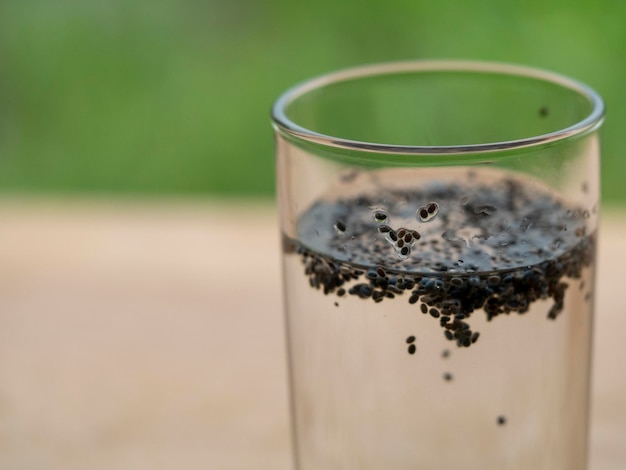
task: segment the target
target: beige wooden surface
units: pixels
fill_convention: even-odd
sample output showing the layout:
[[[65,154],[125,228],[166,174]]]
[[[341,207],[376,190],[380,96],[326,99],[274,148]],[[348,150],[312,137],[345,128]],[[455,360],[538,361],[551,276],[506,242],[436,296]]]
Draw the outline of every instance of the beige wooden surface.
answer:
[[[271,206],[184,201],[155,202],[57,202],[6,200],[0,200],[0,469],[108,469],[229,469],[281,470],[290,468],[285,358],[280,291],[276,218]],[[595,340],[591,470],[623,470],[626,466],[626,314],[623,308],[626,291],[622,286],[626,261],[626,212],[605,213],[600,234],[601,243]]]

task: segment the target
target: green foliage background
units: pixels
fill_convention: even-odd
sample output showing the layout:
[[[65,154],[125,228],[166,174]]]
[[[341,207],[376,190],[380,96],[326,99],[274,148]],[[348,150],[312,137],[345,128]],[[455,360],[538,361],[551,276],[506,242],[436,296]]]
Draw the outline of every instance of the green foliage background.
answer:
[[[604,197],[610,201],[626,201],[626,161],[619,150],[625,141],[619,129],[626,125],[626,95],[622,90],[626,81],[626,2],[597,0],[543,1],[504,1],[410,0],[385,2],[322,0],[307,2],[283,0],[133,0],[6,0],[0,3],[0,191],[174,194],[272,195],[274,182],[273,143],[268,111],[274,99],[294,83],[335,69],[372,62],[430,58],[463,58],[512,62],[545,68],[575,77],[597,89],[607,101],[608,115],[603,131],[603,163]]]

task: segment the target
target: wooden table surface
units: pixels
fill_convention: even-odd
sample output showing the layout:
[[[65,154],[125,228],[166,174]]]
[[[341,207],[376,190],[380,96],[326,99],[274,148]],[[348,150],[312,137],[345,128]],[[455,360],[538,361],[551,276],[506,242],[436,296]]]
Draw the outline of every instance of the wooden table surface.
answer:
[[[279,247],[275,212],[270,205],[185,200],[173,201],[50,201],[0,199],[0,469],[52,470],[181,469],[260,469],[281,470],[291,468],[289,443],[285,353],[280,292]],[[605,211],[600,232],[600,254],[594,358],[591,470],[623,470],[626,466],[626,393],[624,292],[621,284],[626,264],[626,211]]]

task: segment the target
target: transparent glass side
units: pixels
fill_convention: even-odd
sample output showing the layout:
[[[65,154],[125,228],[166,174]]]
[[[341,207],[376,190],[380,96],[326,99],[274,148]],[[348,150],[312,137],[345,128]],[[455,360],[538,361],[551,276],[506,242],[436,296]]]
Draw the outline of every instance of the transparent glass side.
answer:
[[[597,132],[542,147],[484,155],[442,156],[405,160],[396,155],[355,158],[277,133],[278,200],[280,207],[294,442],[299,470],[356,468],[431,469],[583,470],[586,466],[589,360],[599,195],[599,149]]]

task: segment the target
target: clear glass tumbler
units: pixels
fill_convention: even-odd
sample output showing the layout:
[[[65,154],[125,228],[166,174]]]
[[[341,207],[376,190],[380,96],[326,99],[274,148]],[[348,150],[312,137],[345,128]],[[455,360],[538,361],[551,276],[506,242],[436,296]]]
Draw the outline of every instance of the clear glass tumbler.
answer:
[[[277,149],[277,186],[283,251],[284,285],[296,469],[305,470],[365,469],[488,470],[579,470],[586,469],[592,320],[599,197],[599,136],[604,110],[601,98],[587,86],[556,74],[517,66],[475,62],[435,61],[375,65],[329,74],[295,87],[280,97],[272,110]]]

